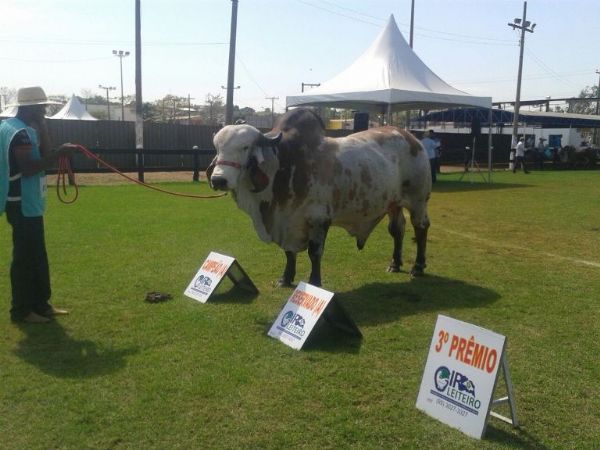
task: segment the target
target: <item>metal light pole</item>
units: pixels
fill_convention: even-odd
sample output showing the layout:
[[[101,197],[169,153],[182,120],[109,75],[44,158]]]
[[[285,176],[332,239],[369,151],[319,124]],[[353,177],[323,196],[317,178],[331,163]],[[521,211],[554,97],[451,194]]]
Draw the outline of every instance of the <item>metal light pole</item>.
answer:
[[[104,89],[106,90],[107,110],[107,111],[108,120],[112,120],[110,118],[110,106],[109,91],[114,90],[116,90],[116,87],[110,86],[108,86],[98,85],[99,88]]]
[[[121,92],[121,107],[122,113],[121,120],[124,121],[124,106],[123,83],[123,75],[122,62],[123,58],[129,56],[130,52],[129,51],[117,50],[112,50],[113,55],[119,58],[120,62],[120,70]]]
[[[233,91],[241,88],[238,86],[229,86],[229,82],[227,87],[222,85],[221,88],[227,91],[227,98],[225,108],[225,113],[226,115],[225,120],[225,124],[233,124]],[[231,97],[231,101],[229,100]]]
[[[413,49],[414,25],[414,17],[415,1],[413,0],[411,2],[411,17],[410,24],[409,45],[412,50]],[[409,109],[407,110],[406,111],[406,121],[405,125],[406,131],[410,129],[411,114],[411,110]]]
[[[596,70],[595,73],[599,75],[598,89],[596,95],[596,97],[600,98],[600,74],[600,70]],[[600,115],[600,99],[596,101],[596,115]]]
[[[599,98],[596,102],[596,110],[595,115],[600,115],[600,69],[598,69],[594,72],[599,75],[598,87],[597,90],[596,97],[598,97]],[[593,138],[593,143],[597,145],[597,138],[598,132],[597,134],[598,129],[594,127]]]
[[[413,44],[414,26],[414,4],[415,4],[414,0],[412,0],[411,5],[411,13],[410,30],[409,41],[409,45],[411,49],[413,48]]]
[[[232,2],[231,28],[230,35],[230,44],[229,53],[228,74],[227,91],[226,104],[226,111],[225,124],[227,125],[232,123],[233,119],[233,97],[234,87],[235,59],[236,40],[237,18],[238,0],[231,0]]]
[[[527,2],[525,1],[524,3],[522,19],[518,18],[514,19],[513,23],[508,23],[508,25],[514,29],[521,29],[520,44],[520,50],[517,85],[514,113],[511,149],[516,149],[518,130],[518,117],[520,106],[521,83],[525,35],[525,32],[533,33],[536,24],[526,20]]]
[[[274,101],[279,99],[279,97],[266,97],[267,100],[271,100],[272,105],[271,108],[271,119],[272,117],[271,124],[272,128],[274,125]]]
[[[138,180],[144,182],[144,154],[143,149],[144,145],[143,132],[143,113],[142,90],[141,38],[141,0],[135,0],[135,74],[136,96],[136,114],[135,133],[138,170]]]

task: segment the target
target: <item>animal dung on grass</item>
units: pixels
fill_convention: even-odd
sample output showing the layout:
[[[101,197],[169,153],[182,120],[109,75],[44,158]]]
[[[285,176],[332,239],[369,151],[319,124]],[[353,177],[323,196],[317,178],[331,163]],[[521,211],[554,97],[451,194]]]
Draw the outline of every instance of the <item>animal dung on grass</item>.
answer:
[[[287,262],[279,285],[291,286],[296,274],[296,254],[307,249],[311,262],[310,285],[321,286],[321,259],[328,230],[331,225],[342,227],[356,239],[357,247],[362,249],[372,231],[386,214],[389,218],[388,229],[394,243],[389,272],[399,272],[402,261],[401,255],[405,224],[403,207],[409,211],[417,242],[417,256],[411,271],[412,276],[422,275],[426,266],[426,243],[429,224],[427,205],[431,191],[431,174],[428,158],[419,141],[410,133],[395,127],[376,128],[335,139],[326,137],[323,122],[312,110],[300,108],[286,113],[270,133],[264,134],[248,124],[230,125],[223,128],[213,137],[217,155],[207,170],[207,177],[213,190],[232,191],[236,204],[251,217],[257,234],[265,242],[274,242],[284,250]]]
[[[158,292],[156,291],[151,291],[153,292],[148,292],[145,298],[145,301],[149,303],[158,303],[166,301],[173,299],[172,298],[171,294]]]

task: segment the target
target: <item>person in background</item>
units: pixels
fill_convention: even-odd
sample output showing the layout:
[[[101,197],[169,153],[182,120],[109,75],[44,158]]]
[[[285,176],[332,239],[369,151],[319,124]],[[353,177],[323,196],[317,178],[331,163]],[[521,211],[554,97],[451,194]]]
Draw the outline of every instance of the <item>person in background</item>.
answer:
[[[46,105],[56,103],[48,101],[42,87],[20,88],[17,93],[17,103],[18,109],[15,117],[4,120],[0,125],[0,214],[6,212],[7,219],[12,228],[13,256],[10,272],[12,295],[11,319],[15,322],[38,323],[48,323],[53,316],[68,314],[66,310],[56,308],[49,303],[51,292],[49,268],[45,244],[44,221],[46,186],[45,169],[52,167],[61,156],[70,156],[76,147],[70,144],[63,144],[57,151],[52,151],[45,118]]]
[[[520,164],[525,174],[529,173],[526,167],[525,162],[525,151],[524,138],[520,137],[518,142],[516,146],[516,154],[515,152],[516,159],[515,164],[513,170],[515,174]]]
[[[467,172],[469,171],[469,167],[471,162],[471,148],[468,146],[466,146],[464,152],[464,171]]]
[[[538,163],[538,168],[539,170],[543,170],[544,166],[545,152],[545,139],[542,137],[540,137],[537,146],[536,162]]]
[[[526,138],[525,143],[525,150],[527,151],[534,148],[535,146],[535,136],[530,136]]]
[[[436,166],[437,150],[438,143],[434,138],[434,131],[430,129],[427,133],[426,137],[423,138],[421,142],[423,146],[427,153],[428,158],[430,163],[432,183],[436,183],[437,164]]]
[[[442,145],[441,140],[437,137],[433,140],[435,140],[437,145],[435,149],[436,151],[436,162],[435,160],[436,166],[436,170],[437,174],[441,174],[441,161]]]

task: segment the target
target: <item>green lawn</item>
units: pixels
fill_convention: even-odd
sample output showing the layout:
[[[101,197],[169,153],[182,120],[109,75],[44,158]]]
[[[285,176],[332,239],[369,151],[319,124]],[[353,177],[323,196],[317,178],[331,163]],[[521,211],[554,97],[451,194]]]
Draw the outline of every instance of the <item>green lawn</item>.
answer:
[[[334,292],[364,333],[362,342],[325,329],[307,350],[294,351],[265,335],[291,291],[272,286],[282,273],[285,257],[279,248],[259,242],[249,220],[229,197],[213,200],[194,200],[168,196],[135,186],[84,186],[75,205],[61,205],[50,190],[46,229],[55,304],[72,310],[72,314],[49,325],[16,326],[9,321],[10,229],[4,218],[0,219],[0,360],[0,449],[72,448],[182,448],[599,448],[600,440],[600,171],[495,173],[493,186],[475,177],[458,182],[459,174],[441,175],[430,201],[430,231],[427,276],[411,281],[407,273],[386,273],[392,245],[385,222],[376,229],[362,252],[342,229],[330,230],[323,263],[323,287]],[[522,429],[491,419],[485,439],[479,442],[426,416],[414,407],[436,318],[439,313],[489,328],[508,337],[508,355]],[[261,291],[255,298],[244,294],[225,281],[213,299],[204,305],[183,296],[183,291],[210,250],[236,257]],[[174,183],[161,185],[178,191],[209,193],[206,184]],[[173,294],[173,300],[159,304],[144,303],[145,293],[156,290]],[[409,269],[415,252],[410,229],[405,239],[405,267]],[[308,256],[299,254],[298,280],[306,280],[309,270]]]

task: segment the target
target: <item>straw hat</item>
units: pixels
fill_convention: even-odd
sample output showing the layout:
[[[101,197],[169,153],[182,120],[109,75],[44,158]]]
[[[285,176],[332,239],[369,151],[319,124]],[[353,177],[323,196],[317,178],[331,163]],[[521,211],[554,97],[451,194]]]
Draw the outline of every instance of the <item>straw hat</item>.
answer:
[[[57,105],[62,103],[53,101],[49,101],[44,91],[41,87],[38,86],[26,87],[18,89],[17,94],[17,102],[10,106],[22,106],[45,105],[50,105],[52,104]]]

